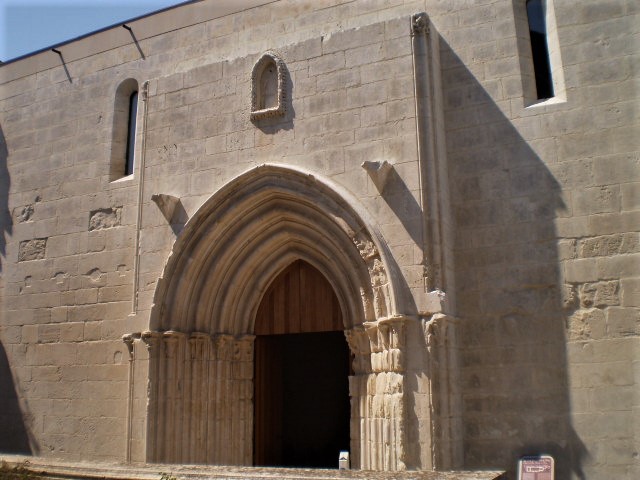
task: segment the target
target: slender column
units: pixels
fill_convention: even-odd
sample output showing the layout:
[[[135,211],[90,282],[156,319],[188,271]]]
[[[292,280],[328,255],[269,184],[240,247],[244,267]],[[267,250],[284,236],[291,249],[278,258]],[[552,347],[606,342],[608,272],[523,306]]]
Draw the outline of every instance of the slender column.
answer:
[[[231,460],[231,455],[232,451],[230,443],[231,435],[231,415],[233,403],[233,399],[231,393],[231,364],[233,344],[233,337],[230,335],[220,335],[216,337],[217,351],[216,398],[216,427],[215,431],[216,445],[216,462],[222,464],[229,464]]]
[[[238,423],[234,433],[237,440],[237,454],[234,459],[235,463],[242,465],[251,465],[253,454],[253,376],[254,344],[255,336],[251,335],[244,335],[236,340],[234,352],[234,370],[233,374],[234,380],[238,387],[239,394],[237,398],[237,403],[238,409],[234,413]]]
[[[420,172],[421,205],[423,212],[423,260],[425,287],[426,291],[445,290],[445,255],[443,249],[443,224],[446,220],[445,215],[448,209],[446,162],[443,156],[447,154],[444,145],[444,130],[439,120],[442,114],[441,95],[439,91],[438,62],[430,48],[434,42],[430,30],[430,21],[425,12],[412,15],[411,28],[414,74],[417,146]]]
[[[215,338],[209,339],[209,346],[210,350],[207,365],[208,372],[207,373],[207,391],[206,406],[207,410],[206,425],[206,464],[217,464],[217,450],[219,446],[217,439],[217,431],[218,427],[217,420],[217,415],[219,388],[217,382],[218,378],[218,371],[217,367],[218,363],[218,344]]]
[[[161,363],[162,351],[161,334],[157,332],[146,331],[141,333],[141,339],[146,347],[149,367],[148,392],[147,437],[147,460],[152,462],[160,460],[161,452],[161,440],[163,433],[162,429],[164,424],[162,417],[162,409],[163,389],[161,383]]]
[[[192,375],[191,380],[191,396],[190,407],[191,415],[186,417],[185,421],[190,423],[189,452],[187,459],[190,463],[206,463],[206,446],[205,437],[208,420],[207,415],[208,365],[209,346],[211,342],[209,334],[197,332],[192,334],[189,340],[189,348],[190,358],[192,365],[191,371]]]
[[[176,454],[180,463],[188,463],[191,455],[189,448],[190,443],[191,429],[190,418],[192,414],[192,404],[193,398],[191,394],[191,379],[192,363],[189,348],[188,336],[185,334],[180,334],[178,344],[177,369],[178,374],[177,383],[177,401],[176,424]]]
[[[371,422],[369,412],[368,381],[372,368],[372,362],[370,344],[363,326],[358,326],[344,332],[351,351],[354,356],[353,365],[354,375],[349,377],[349,385],[351,401],[351,441],[352,465],[364,469],[371,469],[370,453],[371,449],[369,443],[371,436]]]
[[[182,406],[182,367],[184,363],[182,343],[186,334],[173,331],[166,331],[163,335],[163,341],[165,348],[165,369],[166,401],[164,407],[164,417],[166,428],[161,438],[164,448],[162,460],[169,463],[181,462],[181,447],[183,439],[181,434]]]
[[[131,461],[132,424],[133,422],[133,406],[134,384],[134,334],[126,334],[122,338],[127,347],[129,355],[128,388],[127,417],[126,458],[127,463]]]
[[[425,338],[430,357],[430,376],[432,384],[432,391],[431,398],[434,429],[438,436],[433,440],[434,446],[433,460],[435,467],[439,469],[450,469],[459,467],[462,463],[461,412],[461,399],[458,358],[457,329],[458,322],[456,318],[442,314],[436,314],[423,324]]]

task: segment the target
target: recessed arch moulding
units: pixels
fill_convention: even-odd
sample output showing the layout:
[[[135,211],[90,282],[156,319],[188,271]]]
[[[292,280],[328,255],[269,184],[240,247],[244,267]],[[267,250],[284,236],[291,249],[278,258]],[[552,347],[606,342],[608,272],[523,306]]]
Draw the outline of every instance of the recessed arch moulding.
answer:
[[[318,269],[333,286],[341,307],[345,333],[354,358],[354,375],[350,377],[352,466],[367,469],[394,470],[406,468],[406,330],[418,321],[402,308],[411,304],[403,279],[380,236],[347,193],[304,171],[266,164],[243,173],[212,196],[188,222],[173,248],[156,290],[149,330],[125,336],[131,355],[131,386],[128,459],[138,461],[251,465],[253,436],[253,332],[255,315],[263,294],[276,276],[295,260],[302,259]]]

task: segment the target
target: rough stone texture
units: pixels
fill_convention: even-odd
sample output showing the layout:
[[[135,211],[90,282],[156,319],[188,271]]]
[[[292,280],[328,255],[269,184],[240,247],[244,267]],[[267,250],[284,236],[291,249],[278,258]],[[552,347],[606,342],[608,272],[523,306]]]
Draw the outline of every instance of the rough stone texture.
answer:
[[[496,480],[503,478],[500,471],[424,472],[384,472],[345,470],[334,470],[251,467],[184,466],[152,464],[144,466],[113,463],[64,462],[40,457],[28,457],[12,455],[0,455],[3,469],[10,472],[15,468],[20,473],[31,472],[49,477],[64,478],[89,479],[98,477],[107,480],[157,480],[160,475],[165,474],[170,478],[182,479],[201,478],[246,479],[281,479],[285,480],[310,479],[343,479],[358,478],[372,480],[410,479],[421,480]],[[0,478],[4,471],[0,469]]]
[[[20,244],[18,256],[18,261],[22,262],[23,261],[35,260],[44,259],[46,251],[47,239],[45,238],[41,238],[32,240],[22,241]]]
[[[154,334],[251,335],[251,311],[274,267],[305,254],[330,276],[349,318],[359,364],[350,392],[362,401],[364,434],[352,433],[363,451],[374,452],[375,468],[505,469],[512,478],[519,456],[544,452],[556,458],[556,478],[633,479],[640,477],[639,345],[640,265],[637,77],[637,2],[547,0],[555,99],[536,101],[524,3],[504,0],[314,2],[310,0],[249,1],[242,8],[214,15],[216,1],[205,0],[133,23],[139,46],[120,28],[61,46],[67,65],[49,51],[0,66],[0,427],[0,450],[57,458],[119,461],[150,458],[147,384],[156,366],[140,342]],[[118,86],[132,77],[140,87],[135,174],[111,182],[115,96]],[[272,51],[286,64],[286,115],[251,123],[251,72],[258,59]],[[405,342],[393,347],[385,321],[405,321]],[[382,183],[361,166],[390,164]],[[285,180],[260,183],[254,194],[246,187],[277,170]],[[170,215],[158,207],[157,198],[176,198]],[[277,205],[265,212],[258,209],[274,197]],[[277,225],[279,236],[260,235]],[[425,11],[430,21],[412,15]],[[186,300],[200,298],[197,309]]]
[[[121,225],[121,215],[122,207],[116,207],[118,208],[101,209],[91,212],[89,222],[89,231],[111,228]]]

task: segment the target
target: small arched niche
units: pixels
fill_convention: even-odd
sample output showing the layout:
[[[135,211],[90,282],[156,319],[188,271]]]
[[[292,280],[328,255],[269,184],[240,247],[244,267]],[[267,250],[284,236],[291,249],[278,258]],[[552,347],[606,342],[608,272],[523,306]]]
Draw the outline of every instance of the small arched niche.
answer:
[[[253,69],[252,74],[252,95],[251,120],[255,121],[260,119],[280,116],[284,116],[286,112],[285,83],[285,64],[277,55],[271,52],[267,52],[258,60]]]

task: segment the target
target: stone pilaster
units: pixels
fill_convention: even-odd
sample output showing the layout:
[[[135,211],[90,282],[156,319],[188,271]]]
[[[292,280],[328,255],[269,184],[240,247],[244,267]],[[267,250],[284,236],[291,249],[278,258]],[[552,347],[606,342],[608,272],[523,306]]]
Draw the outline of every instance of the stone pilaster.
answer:
[[[354,375],[350,377],[352,454],[353,458],[353,465],[363,469],[382,470],[405,470],[405,436],[404,361],[403,354],[406,317],[388,317],[347,330],[346,334],[351,350],[354,354]]]

